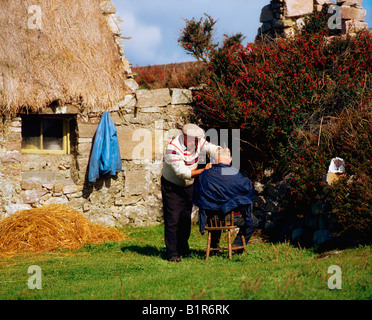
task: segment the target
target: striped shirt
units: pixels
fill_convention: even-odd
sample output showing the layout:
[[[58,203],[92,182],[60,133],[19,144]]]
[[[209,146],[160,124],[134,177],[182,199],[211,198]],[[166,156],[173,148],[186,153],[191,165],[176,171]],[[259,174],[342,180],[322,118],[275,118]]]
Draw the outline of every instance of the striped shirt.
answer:
[[[179,186],[185,187],[193,184],[194,180],[191,176],[191,171],[197,169],[201,153],[209,154],[217,151],[220,147],[208,142],[204,138],[200,138],[197,150],[189,151],[184,144],[184,135],[182,134],[172,140],[167,146],[165,150],[162,174],[165,179]]]

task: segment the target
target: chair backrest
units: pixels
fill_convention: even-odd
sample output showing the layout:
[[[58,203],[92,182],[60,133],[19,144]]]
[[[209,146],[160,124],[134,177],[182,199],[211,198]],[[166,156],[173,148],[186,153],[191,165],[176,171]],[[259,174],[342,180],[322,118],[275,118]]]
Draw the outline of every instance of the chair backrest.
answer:
[[[208,228],[212,228],[218,230],[226,229],[234,227],[234,212],[232,211],[226,214],[222,214],[221,212],[216,212],[212,213],[211,211],[207,213],[207,226]]]

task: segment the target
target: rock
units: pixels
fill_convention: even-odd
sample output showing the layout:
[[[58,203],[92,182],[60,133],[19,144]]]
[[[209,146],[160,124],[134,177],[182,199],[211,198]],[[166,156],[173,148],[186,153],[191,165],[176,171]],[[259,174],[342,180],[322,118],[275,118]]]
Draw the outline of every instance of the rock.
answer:
[[[330,0],[314,0],[314,3],[317,4],[322,5],[330,3]]]
[[[277,199],[279,195],[279,188],[276,184],[270,183],[268,183],[265,188],[265,194],[266,194],[271,197],[275,199]]]
[[[351,7],[343,6],[341,8],[342,19],[349,20],[353,20],[363,22],[365,21],[366,11],[365,9]]]
[[[101,2],[100,6],[103,14],[114,14],[116,13],[116,9],[114,5],[111,1],[104,1],[102,2]]]
[[[273,228],[275,227],[275,223],[271,220],[266,220],[264,227],[264,229],[268,230]]]
[[[285,28],[293,26],[294,22],[290,19],[273,19],[272,27],[278,29]]]
[[[137,82],[134,79],[130,78],[129,78],[124,81],[124,82],[127,87],[133,92],[136,92],[138,90],[139,86]]]
[[[103,213],[102,210],[92,210],[92,212],[89,216],[89,220],[93,223],[107,225],[105,226],[110,226],[114,227],[116,224],[116,219],[110,214],[110,210],[105,210]]]
[[[48,184],[43,184],[42,187],[48,190],[53,190],[54,186],[54,184],[52,184],[46,183]]]
[[[143,170],[130,170],[126,172],[125,181],[125,195],[128,196],[136,196],[146,194],[148,193],[149,185],[151,182],[147,173],[147,171]]]
[[[81,191],[81,187],[80,186],[72,185],[67,185],[63,187],[63,194],[71,194],[76,193],[80,191]]]
[[[254,182],[254,190],[259,194],[263,193],[265,188],[264,184],[263,184],[259,182]]]
[[[35,188],[35,184],[32,182],[22,181],[21,184],[21,189],[24,190],[31,190]]]
[[[327,229],[323,230],[319,230],[314,232],[313,239],[313,243],[316,245],[320,245],[332,240],[332,233]]]
[[[260,32],[265,33],[272,29],[272,24],[267,22],[266,22],[264,23],[263,23],[259,30],[260,30],[259,32],[260,34]]]
[[[4,206],[4,208],[6,213],[5,217],[7,217],[15,213],[20,211],[32,209],[31,205],[27,204],[12,204]]]
[[[317,201],[311,205],[311,211],[314,215],[318,215],[326,213],[326,203],[323,201]]]
[[[172,105],[187,104],[191,104],[193,101],[192,91],[187,89],[180,89],[174,88],[172,89],[171,90],[172,99],[171,103]]]
[[[115,16],[116,15],[111,14],[109,15],[106,16],[106,17],[108,25],[112,33],[116,35],[120,35],[121,34],[121,30],[120,23],[119,24]]]
[[[0,153],[0,163],[7,163],[20,162],[22,159],[22,155],[20,151],[12,150],[14,151],[8,151],[4,153]]]
[[[69,200],[75,198],[81,198],[83,196],[83,192],[81,191],[76,192],[67,194],[66,195]]]
[[[65,187],[61,184],[55,184],[54,187],[53,192],[56,193],[62,193],[63,191],[63,187]]]
[[[117,103],[117,107],[120,109],[123,109],[128,112],[132,112],[132,111],[136,104],[136,99],[133,95],[129,94],[124,97],[124,100],[121,101]]]
[[[368,24],[364,22],[349,20],[346,21],[342,21],[342,32],[343,34],[350,33],[348,34],[353,33],[363,30],[367,30]]]
[[[283,36],[288,37],[286,38],[290,37],[293,37],[295,34],[295,29],[293,28],[287,28],[283,29]]]
[[[296,23],[297,29],[301,30],[305,25],[305,21],[304,18],[300,18],[296,20]]]
[[[272,9],[270,4],[269,4],[265,6],[264,6],[261,11],[260,20],[261,23],[267,22],[271,22],[273,19],[273,14]]]
[[[313,0],[286,0],[285,3],[285,16],[290,17],[294,17],[309,14],[313,12]]]
[[[140,195],[136,196],[133,196],[123,197],[116,200],[115,201],[115,205],[120,206],[134,205],[135,204],[139,202],[142,198],[142,196]]]
[[[60,204],[68,204],[69,202],[69,200],[65,197],[61,197],[63,196],[57,197],[53,196],[48,199],[49,200],[43,201],[43,205]]]
[[[103,188],[99,190],[99,191],[91,193],[89,197],[89,199],[92,205],[98,207],[99,207],[102,205],[111,205],[112,200],[109,193],[107,192],[107,188]]]
[[[360,7],[363,1],[364,0],[337,0],[337,4],[339,5],[346,6],[356,6]],[[320,0],[316,0],[318,1]]]
[[[304,233],[305,233],[303,228],[297,228],[292,231],[292,236],[291,234],[292,241],[296,243],[301,241],[304,235]]]
[[[263,209],[267,212],[271,212],[273,213],[278,212],[279,207],[279,203],[278,202],[271,199],[266,199],[266,204],[265,204]]]
[[[24,204],[32,204],[38,202],[42,196],[43,196],[48,192],[45,190],[25,190],[22,195],[22,199]]]
[[[164,107],[170,104],[171,104],[172,98],[171,98],[169,89],[165,88],[161,89],[147,90],[138,90],[137,93],[137,107],[143,108],[148,107]]]

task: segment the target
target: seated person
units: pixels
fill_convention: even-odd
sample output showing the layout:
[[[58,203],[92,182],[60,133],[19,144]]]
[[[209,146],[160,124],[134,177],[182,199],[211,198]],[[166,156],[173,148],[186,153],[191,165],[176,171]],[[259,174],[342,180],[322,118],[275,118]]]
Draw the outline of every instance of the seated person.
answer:
[[[218,152],[211,155],[212,167],[201,174],[194,185],[193,204],[199,207],[199,227],[201,234],[204,234],[204,229],[208,217],[218,213],[221,219],[232,210],[241,212],[239,216],[234,217],[234,222],[240,229],[233,243],[233,247],[242,246],[241,234],[243,235],[247,244],[251,236],[258,225],[258,220],[253,214],[253,197],[254,193],[251,181],[245,177],[235,168],[231,166],[231,158],[229,149],[220,149]],[[219,239],[222,232],[212,232],[211,248],[218,248]]]

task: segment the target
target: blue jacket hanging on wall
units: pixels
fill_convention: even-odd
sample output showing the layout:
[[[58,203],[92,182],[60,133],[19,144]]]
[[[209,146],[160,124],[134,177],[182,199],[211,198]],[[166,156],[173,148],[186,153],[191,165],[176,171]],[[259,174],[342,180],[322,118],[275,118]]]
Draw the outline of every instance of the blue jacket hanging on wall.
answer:
[[[116,127],[115,126],[111,119],[108,111],[104,111],[96,131],[89,164],[88,175],[88,180],[91,182],[95,182],[97,178],[109,173],[115,175],[122,170],[122,165],[118,140]]]

